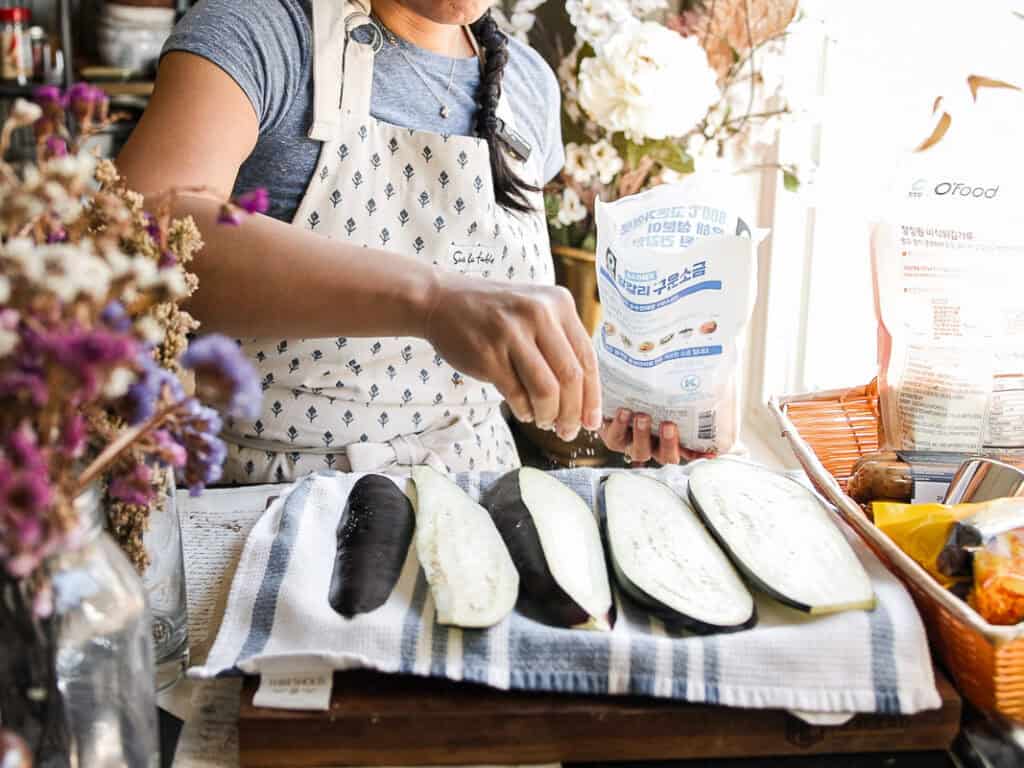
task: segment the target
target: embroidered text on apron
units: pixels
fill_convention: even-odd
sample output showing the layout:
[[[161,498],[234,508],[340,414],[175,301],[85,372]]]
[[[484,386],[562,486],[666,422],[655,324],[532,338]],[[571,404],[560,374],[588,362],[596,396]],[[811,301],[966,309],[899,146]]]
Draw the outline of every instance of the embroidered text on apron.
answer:
[[[552,284],[553,274],[542,195],[530,195],[535,211],[528,215],[512,214],[495,204],[487,143],[483,139],[413,130],[378,121],[369,114],[375,50],[347,33],[369,22],[365,0],[314,0],[314,119],[309,136],[323,142],[318,163],[292,224],[349,244],[398,252],[489,280]],[[229,423],[224,436],[230,445],[224,480],[245,483],[286,481],[315,470],[371,471],[395,465],[426,463],[456,471],[512,468],[519,464],[510,431],[500,412],[500,396],[495,388],[454,371],[422,338],[336,338],[312,340],[250,339],[242,348],[263,375],[264,409],[257,421]],[[539,159],[511,163],[523,178],[540,187]],[[498,114],[514,129],[514,117],[503,93]]]

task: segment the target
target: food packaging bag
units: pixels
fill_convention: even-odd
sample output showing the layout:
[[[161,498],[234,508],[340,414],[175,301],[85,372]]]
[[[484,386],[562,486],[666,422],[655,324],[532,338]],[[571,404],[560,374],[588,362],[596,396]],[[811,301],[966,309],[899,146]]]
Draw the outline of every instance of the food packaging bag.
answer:
[[[650,415],[655,431],[663,420],[677,423],[681,446],[692,451],[726,453],[737,443],[739,423],[738,387],[741,337],[750,318],[756,297],[757,274],[756,247],[766,232],[752,229],[735,205],[743,196],[736,193],[734,180],[719,174],[693,174],[676,184],[666,184],[607,204],[597,200],[597,279],[604,320],[593,336],[600,368],[605,418],[613,418],[620,407]]]
[[[1024,198],[1024,160],[1019,148],[1019,123],[1024,114],[1024,97],[1014,91],[980,91],[977,101],[954,110],[946,135],[931,148],[910,155],[897,172],[885,211],[880,213],[872,231],[872,263],[879,346],[879,384],[885,448],[1007,456],[1024,455],[1024,267],[1024,232],[1019,221]]]

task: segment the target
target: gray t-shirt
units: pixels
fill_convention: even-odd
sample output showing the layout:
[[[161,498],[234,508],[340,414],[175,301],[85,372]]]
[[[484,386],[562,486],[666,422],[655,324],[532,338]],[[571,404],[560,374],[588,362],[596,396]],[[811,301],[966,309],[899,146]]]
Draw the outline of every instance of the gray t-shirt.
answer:
[[[312,119],[312,33],[310,0],[200,0],[178,24],[163,51],[185,51],[209,59],[234,79],[249,98],[259,119],[259,138],[254,150],[240,168],[235,192],[266,186],[270,199],[269,215],[290,222],[316,166],[320,144],[306,136]],[[407,57],[432,86],[429,90],[396,47],[386,43],[376,57],[370,113],[379,120],[408,128],[461,135],[472,135],[480,74],[477,59],[468,58],[453,60],[407,44],[402,44]],[[511,39],[510,59],[502,82],[520,131],[530,142],[543,167],[545,182],[554,177],[565,163],[560,124],[560,94],[556,78],[547,63],[533,49]],[[446,98],[450,112],[448,119],[440,118],[438,96]],[[451,96],[444,96],[452,72]]]

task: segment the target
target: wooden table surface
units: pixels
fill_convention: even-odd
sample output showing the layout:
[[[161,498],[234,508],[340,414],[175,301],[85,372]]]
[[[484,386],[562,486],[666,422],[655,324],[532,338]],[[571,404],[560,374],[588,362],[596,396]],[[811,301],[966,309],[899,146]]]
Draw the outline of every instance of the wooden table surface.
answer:
[[[961,701],[948,680],[937,671],[938,688],[943,702],[941,709],[912,716],[859,715],[843,727],[814,727],[782,711],[744,710],[651,699],[505,692],[477,685],[359,671],[336,674],[329,712],[300,712],[252,707],[257,681],[248,681],[243,691],[239,727],[241,768],[365,765],[369,766],[574,763],[886,752],[944,752],[952,743],[960,728]]]

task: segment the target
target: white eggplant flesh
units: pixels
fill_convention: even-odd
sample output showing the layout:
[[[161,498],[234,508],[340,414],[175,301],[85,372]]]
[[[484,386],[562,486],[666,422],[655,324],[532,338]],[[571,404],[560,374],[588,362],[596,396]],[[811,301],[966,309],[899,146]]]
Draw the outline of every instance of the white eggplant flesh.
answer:
[[[504,475],[492,486],[484,501],[509,550],[520,574],[519,610],[525,615],[554,626],[603,631],[611,630],[614,620],[613,603],[598,521],[588,504],[576,493],[553,476],[534,468],[523,468]]]
[[[650,477],[624,472],[611,474],[604,483],[605,520],[610,551],[619,585],[627,595],[664,619],[698,633],[738,631],[756,624],[756,611],[753,597],[727,556],[721,550],[690,505],[668,486]]]
[[[468,628],[490,627],[502,621],[513,609],[519,591],[519,576],[504,542],[487,511],[473,500],[450,479],[429,467],[421,466],[411,470],[415,486],[416,533],[415,537],[417,553],[432,593],[438,623]]]
[[[714,459],[694,464],[689,477],[689,493],[691,502],[724,549],[752,583],[780,602],[807,613],[818,614],[873,608],[875,599],[870,579],[849,543],[817,496],[794,480],[755,465],[728,459]]]

